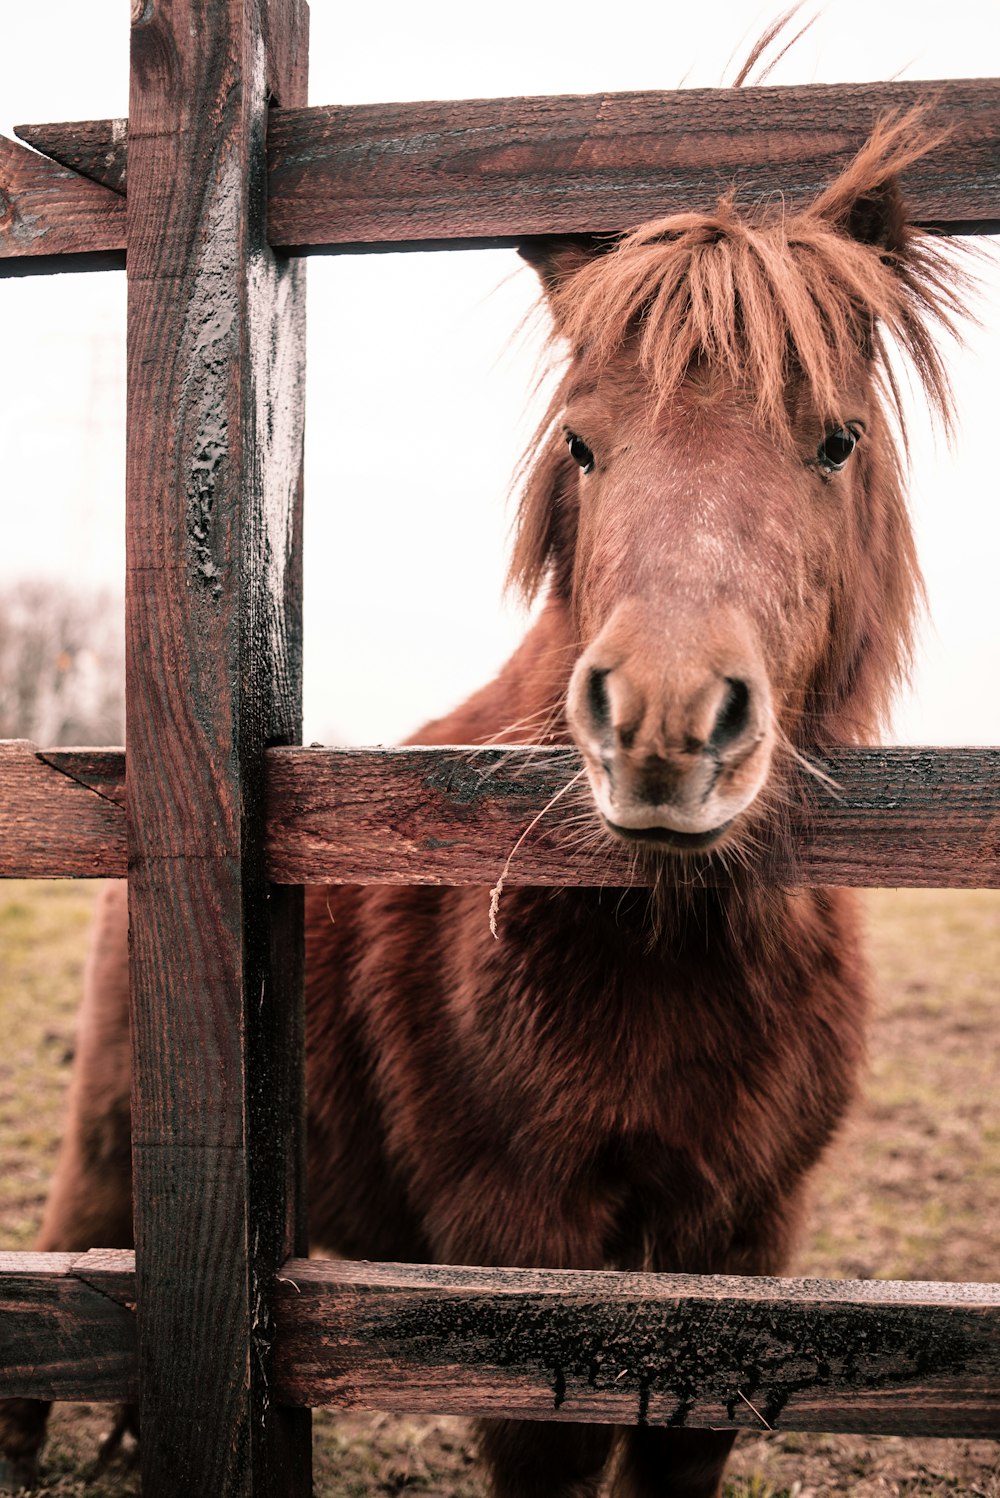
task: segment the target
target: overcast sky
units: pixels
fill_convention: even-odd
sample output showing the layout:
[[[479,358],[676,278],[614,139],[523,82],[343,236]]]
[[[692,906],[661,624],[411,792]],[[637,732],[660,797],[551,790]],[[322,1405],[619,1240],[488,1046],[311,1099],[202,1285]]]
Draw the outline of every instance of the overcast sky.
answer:
[[[527,400],[537,360],[537,343],[512,335],[535,300],[535,280],[511,251],[315,258],[310,263],[306,515],[306,740],[391,741],[446,708],[488,677],[516,641],[524,621],[499,606],[509,516],[508,483],[533,419]],[[360,5],[318,0],[312,6],[311,102],[325,103],[716,85],[780,7],[734,1],[681,7],[647,0],[577,0],[571,5],[519,0],[488,8],[460,0]],[[79,582],[119,584],[123,572],[124,402],[124,275],[107,273],[0,281],[0,425],[5,483],[0,581],[44,572]],[[1000,742],[998,576],[1000,536],[996,450],[1000,383],[1000,274],[994,269],[967,349],[952,361],[961,425],[955,452],[932,442],[922,410],[914,414],[913,504],[932,607],[914,696],[901,706],[894,735],[902,742]],[[818,22],[768,81],[782,83],[1000,75],[1000,7],[980,1],[829,0]],[[7,5],[0,19],[0,132],[10,134],[13,123],[126,114],[128,0],[46,0],[46,5]]]

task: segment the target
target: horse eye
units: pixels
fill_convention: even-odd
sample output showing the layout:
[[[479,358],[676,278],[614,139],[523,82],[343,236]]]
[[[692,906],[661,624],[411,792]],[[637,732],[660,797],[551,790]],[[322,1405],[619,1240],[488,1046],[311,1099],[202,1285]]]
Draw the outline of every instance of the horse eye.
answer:
[[[571,456],[586,475],[592,472],[595,466],[594,455],[584,441],[578,436],[572,433],[568,433],[566,439]]]
[[[817,462],[829,472],[836,472],[843,468],[857,445],[858,434],[849,428],[838,428],[826,436],[820,445],[817,454]]]

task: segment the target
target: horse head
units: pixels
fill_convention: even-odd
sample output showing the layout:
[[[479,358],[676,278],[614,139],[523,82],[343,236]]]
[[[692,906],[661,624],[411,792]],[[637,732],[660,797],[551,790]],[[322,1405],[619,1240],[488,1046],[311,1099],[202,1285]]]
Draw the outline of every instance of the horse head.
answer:
[[[568,362],[538,443],[521,508],[512,575],[530,596],[547,574],[570,616],[580,651],[567,688],[566,715],[603,822],[618,837],[681,852],[725,847],[769,814],[787,762],[809,744],[864,739],[884,716],[907,663],[921,584],[903,492],[899,404],[889,345],[909,354],[933,406],[948,420],[949,386],[928,328],[958,313],[961,280],[937,240],[908,226],[895,177],[930,145],[913,114],[883,123],[839,178],[811,204],[791,214],[769,204],[743,214],[729,197],[712,212],[665,217],[614,241],[581,236],[533,242],[521,250],[539,273]]]

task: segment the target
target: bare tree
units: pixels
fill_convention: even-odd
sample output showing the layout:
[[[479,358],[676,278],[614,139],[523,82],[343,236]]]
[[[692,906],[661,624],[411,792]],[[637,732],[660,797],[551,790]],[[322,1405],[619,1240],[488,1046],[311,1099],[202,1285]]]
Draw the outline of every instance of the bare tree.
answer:
[[[122,599],[106,591],[84,591],[50,579],[17,582],[0,590],[0,738],[28,738],[47,746],[120,744],[124,738],[124,627]]]

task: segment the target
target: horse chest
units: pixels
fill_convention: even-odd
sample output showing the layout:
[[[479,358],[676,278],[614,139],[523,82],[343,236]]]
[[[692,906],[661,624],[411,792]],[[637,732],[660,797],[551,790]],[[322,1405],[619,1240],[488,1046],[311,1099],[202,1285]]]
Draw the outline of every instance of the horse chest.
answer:
[[[748,1023],[745,1015],[732,1017],[728,1024],[711,1023],[690,987],[669,971],[649,979],[584,994],[570,987],[565,997],[548,993],[536,1004],[526,995],[516,1035],[508,1028],[478,1036],[478,1059],[489,1056],[489,1090],[496,1098],[517,1098],[517,1106],[509,1112],[512,1138],[519,1150],[563,1158],[566,1168],[622,1141],[643,1139],[700,1160],[714,1160],[724,1152],[749,1098],[747,1079],[766,1085],[774,1064],[765,1028]]]
[[[459,892],[396,895],[379,891],[362,899],[369,934],[392,921],[395,943],[357,942],[354,961],[328,970],[348,975],[341,1002],[325,994],[323,1028],[314,1019],[310,1095],[346,1162],[357,1153],[361,1088],[397,1179],[438,1254],[528,1254],[534,1223],[548,1223],[543,1251],[555,1262],[644,1264],[645,1244],[670,1242],[669,1264],[703,1264],[751,1204],[793,1189],[844,1110],[853,1064],[857,977],[825,960],[828,943],[813,934],[810,962],[795,961],[807,943],[790,935],[779,945],[787,961],[753,965],[721,940],[729,921],[689,923],[693,938],[650,954],[638,934],[607,918],[596,896],[514,891],[502,941],[482,940],[481,900]],[[353,1050],[342,1032],[349,1015],[358,1035]],[[325,1171],[332,1178],[348,1168],[330,1158]],[[362,1206],[370,1188],[359,1183],[354,1192]],[[812,897],[799,904],[811,920]],[[354,1190],[341,1180],[333,1196]]]
[[[615,963],[582,948],[556,972],[534,973],[521,992],[512,984],[477,1035],[478,1060],[489,1057],[489,1088],[496,1098],[517,1099],[508,1111],[511,1150],[529,1169],[545,1170],[556,1180],[592,1173],[612,1186],[678,1201],[687,1194],[732,1197],[799,1174],[812,1160],[844,1109],[855,1068],[862,995],[857,985],[817,964],[808,972],[796,971],[783,982],[772,968],[767,975],[768,1003],[761,999],[759,975],[719,950]]]

